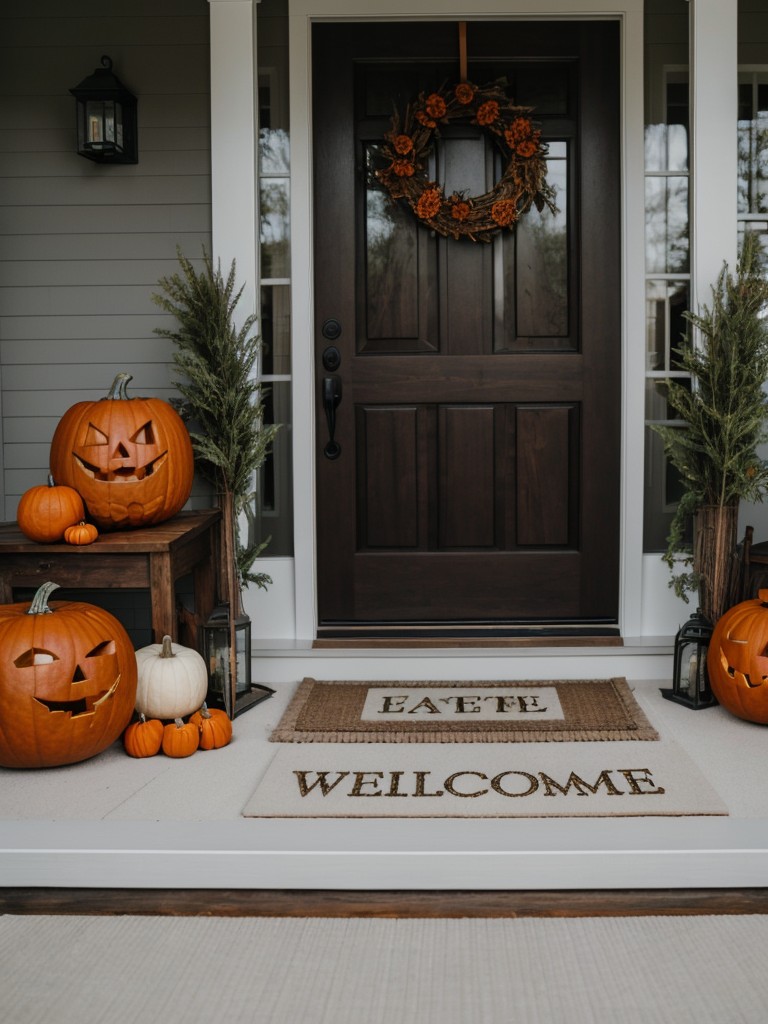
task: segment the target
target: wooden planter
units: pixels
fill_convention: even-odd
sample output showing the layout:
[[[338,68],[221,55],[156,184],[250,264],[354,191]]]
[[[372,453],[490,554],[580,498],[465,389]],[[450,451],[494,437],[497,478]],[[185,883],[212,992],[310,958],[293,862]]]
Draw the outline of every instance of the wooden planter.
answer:
[[[699,596],[701,612],[713,627],[718,620],[738,598],[736,591],[738,583],[738,560],[736,556],[739,505],[704,506],[696,514],[694,528],[694,570],[700,575]]]

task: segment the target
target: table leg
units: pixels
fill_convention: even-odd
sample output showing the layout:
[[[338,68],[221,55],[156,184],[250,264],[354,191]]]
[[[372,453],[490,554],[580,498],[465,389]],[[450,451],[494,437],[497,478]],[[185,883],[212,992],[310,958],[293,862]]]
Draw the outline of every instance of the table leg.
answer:
[[[175,642],[178,638],[175,605],[175,582],[172,577],[170,553],[164,552],[154,552],[149,555],[151,611],[153,642],[160,643],[165,635],[170,635]]]
[[[9,604],[13,603],[13,591],[11,574],[10,570],[6,571],[0,569],[0,604]]]

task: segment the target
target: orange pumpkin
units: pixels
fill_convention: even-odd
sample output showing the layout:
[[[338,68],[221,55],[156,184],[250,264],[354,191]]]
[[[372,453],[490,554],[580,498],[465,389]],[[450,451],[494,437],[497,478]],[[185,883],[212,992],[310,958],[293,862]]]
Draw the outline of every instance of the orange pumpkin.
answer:
[[[189,721],[199,729],[200,735],[199,745],[201,750],[217,749],[226,745],[231,741],[233,733],[232,723],[227,713],[219,709],[209,709],[204,702],[200,710],[191,715]]]
[[[17,511],[17,520],[19,527],[28,538],[39,543],[55,543],[61,540],[67,528],[84,517],[83,500],[76,490],[68,486],[55,484],[53,475],[49,474],[47,485],[38,485],[27,490],[20,499]]]
[[[77,546],[87,545],[92,543],[98,538],[98,530],[93,524],[89,524],[84,521],[80,522],[67,528],[64,533],[64,539],[66,543]]]
[[[153,756],[159,753],[162,743],[164,725],[159,719],[147,719],[142,713],[138,720],[128,725],[123,734],[123,742],[126,753],[133,757],[138,758]]]
[[[768,589],[760,590],[758,598],[737,604],[726,612],[717,623],[710,642],[707,663],[711,688],[719,703],[735,716],[757,723],[768,724]]]
[[[159,398],[128,398],[127,385],[132,378],[131,374],[119,373],[105,399],[78,403],[69,409],[58,423],[51,443],[50,464],[53,475],[79,492],[94,523],[102,530],[125,529],[152,525],[171,518],[183,507],[191,492],[194,470],[192,445],[186,426],[170,404]]]
[[[132,717],[136,693],[137,671],[134,649],[128,634],[116,618],[102,608],[82,602],[55,602],[48,606],[48,598],[58,585],[49,581],[39,588],[30,606],[23,602],[0,607],[0,764],[6,767],[37,768],[71,764],[95,756],[118,739]]]
[[[164,726],[162,745],[163,752],[168,756],[176,758],[182,758],[192,755],[199,747],[199,731],[196,725],[189,723],[184,723],[181,718],[176,718],[174,721]]]

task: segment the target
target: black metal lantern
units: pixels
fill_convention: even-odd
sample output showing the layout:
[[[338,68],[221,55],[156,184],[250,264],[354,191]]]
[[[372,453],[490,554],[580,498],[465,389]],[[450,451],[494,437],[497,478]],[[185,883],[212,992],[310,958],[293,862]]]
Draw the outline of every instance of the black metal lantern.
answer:
[[[137,99],[112,72],[112,59],[108,56],[102,56],[101,61],[102,66],[69,91],[76,99],[78,153],[90,160],[102,163],[123,164],[134,164],[138,162],[137,118]]]
[[[223,708],[232,719],[248,708],[272,695],[275,691],[266,686],[253,684],[251,680],[251,619],[243,613],[235,618],[235,674],[232,678],[230,658],[230,632],[229,605],[223,604],[215,608],[202,628],[202,650],[208,669],[209,683],[206,701],[209,706]]]
[[[707,656],[709,643],[713,632],[713,626],[698,611],[681,627],[676,636],[674,646],[673,689],[662,689],[661,692],[664,697],[694,710],[699,710],[713,706],[718,703],[711,690],[707,668]]]

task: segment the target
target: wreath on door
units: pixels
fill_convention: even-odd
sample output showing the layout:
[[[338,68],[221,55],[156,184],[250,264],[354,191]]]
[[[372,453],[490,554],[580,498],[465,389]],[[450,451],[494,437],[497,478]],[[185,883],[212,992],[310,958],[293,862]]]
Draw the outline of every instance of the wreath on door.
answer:
[[[546,182],[546,144],[541,141],[541,130],[530,118],[533,108],[517,106],[507,96],[502,81],[480,88],[466,80],[454,86],[444,86],[429,94],[421,93],[407,108],[403,117],[396,110],[381,148],[386,165],[375,171],[375,177],[394,201],[404,200],[420,222],[445,237],[487,241],[503,229],[513,230],[520,217],[534,205],[540,212],[546,207],[553,213],[557,212],[554,189]],[[503,160],[503,172],[492,189],[481,195],[468,195],[466,190],[446,195],[443,186],[429,177],[428,162],[441,126],[462,122],[478,125],[488,133],[500,152]]]

